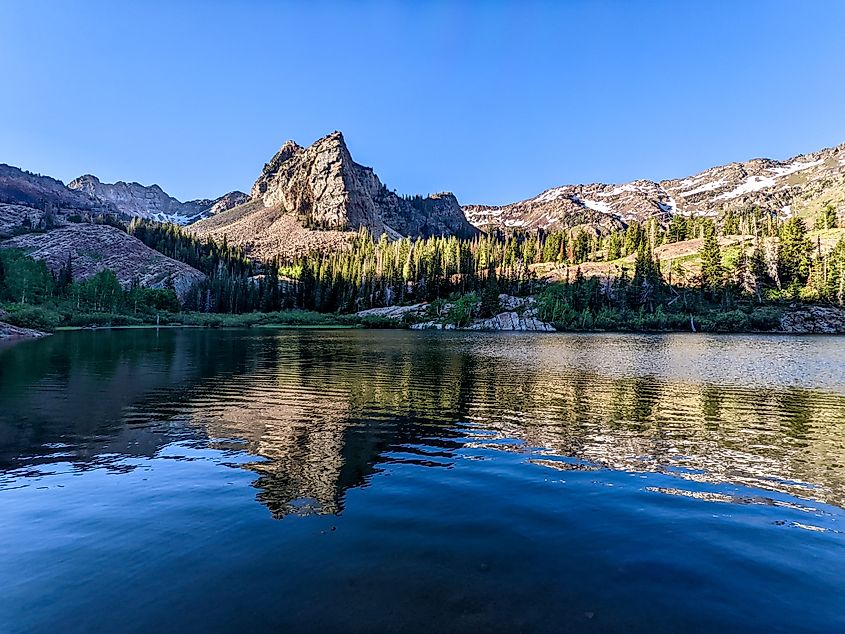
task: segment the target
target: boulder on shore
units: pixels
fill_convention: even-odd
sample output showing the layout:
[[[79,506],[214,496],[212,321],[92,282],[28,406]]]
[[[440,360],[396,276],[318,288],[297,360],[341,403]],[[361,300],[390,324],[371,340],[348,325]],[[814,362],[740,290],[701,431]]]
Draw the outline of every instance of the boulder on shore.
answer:
[[[417,330],[435,329],[440,330],[501,331],[550,332],[555,332],[555,328],[550,324],[542,321],[533,316],[507,311],[486,319],[476,319],[466,326],[458,327],[453,324],[447,324],[437,321],[429,321],[413,324],[411,328]]]
[[[547,332],[555,332],[555,328],[550,324],[543,321],[532,315],[524,314],[521,315],[513,311],[509,311],[500,313],[487,319],[477,319],[463,329],[468,330],[501,331],[524,331]]]
[[[367,309],[356,313],[356,317],[380,317],[401,320],[406,314],[413,314],[418,315],[424,313],[428,305],[425,303],[417,303],[417,304],[406,306],[392,306]]]
[[[845,334],[845,309],[833,307],[815,306],[806,306],[787,311],[781,319],[780,330],[786,333],[803,334]]]
[[[18,327],[4,322],[0,322],[0,340],[24,338],[35,338],[47,336],[49,333],[27,328]]]

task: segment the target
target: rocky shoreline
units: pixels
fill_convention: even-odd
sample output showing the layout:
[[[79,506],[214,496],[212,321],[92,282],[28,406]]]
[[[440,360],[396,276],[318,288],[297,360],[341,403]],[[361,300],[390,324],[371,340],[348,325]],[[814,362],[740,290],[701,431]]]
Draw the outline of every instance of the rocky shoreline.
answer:
[[[462,326],[447,319],[454,305],[449,303],[443,305],[437,317],[426,319],[430,311],[429,304],[421,303],[408,306],[396,306],[370,309],[356,313],[356,316],[363,318],[371,317],[391,319],[399,323],[409,323],[409,328],[415,330],[503,331],[550,332],[557,331],[552,324],[540,320],[537,316],[536,299],[532,297],[516,297],[502,294],[498,297],[500,306],[503,310],[495,315],[485,318],[477,317]]]
[[[409,327],[413,330],[425,330],[429,329],[444,330],[483,331],[514,331],[537,332],[556,332],[554,326],[535,317],[509,311],[484,319],[475,319],[468,325],[459,327],[454,324],[433,320],[413,324]]]
[[[406,306],[396,306],[370,309],[357,313],[357,317],[373,317],[394,320],[397,325],[405,324],[412,330],[490,331],[558,332],[553,325],[538,318],[535,297],[516,297],[503,294],[499,298],[502,312],[487,318],[476,317],[464,325],[458,325],[447,318],[452,304],[445,304],[438,317],[430,317],[429,304],[422,303]],[[845,308],[826,306],[797,306],[786,309],[780,321],[780,328],[766,332],[773,334],[845,334]]]
[[[502,296],[501,303],[506,310],[487,318],[474,318],[469,323],[460,326],[447,320],[449,305],[445,306],[443,317],[425,319],[429,309],[429,304],[422,303],[406,306],[397,306],[369,309],[355,314],[362,318],[381,318],[394,321],[396,327],[405,326],[413,330],[440,330],[506,332],[558,332],[553,325],[538,318],[534,297],[522,298]],[[766,331],[762,334],[827,334],[838,335],[845,334],[845,308],[818,306],[803,306],[787,309],[781,319],[779,329]],[[46,337],[51,333],[17,326],[0,321],[0,341]],[[0,318],[4,317],[0,310]]]
[[[6,340],[30,338],[38,338],[48,336],[48,333],[32,329],[15,326],[4,322],[0,322],[0,340]]]
[[[845,334],[845,309],[841,308],[820,306],[805,306],[788,310],[781,320],[781,328],[779,332],[795,334]]]

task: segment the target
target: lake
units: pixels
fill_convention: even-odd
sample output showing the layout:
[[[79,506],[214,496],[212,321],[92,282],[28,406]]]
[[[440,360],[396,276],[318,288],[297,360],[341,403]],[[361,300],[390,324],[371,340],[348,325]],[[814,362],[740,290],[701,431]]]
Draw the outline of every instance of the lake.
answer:
[[[829,632],[845,630],[845,338],[756,336],[501,334],[347,330],[161,330],[66,332],[0,350],[0,632],[24,632],[519,631],[532,632]]]

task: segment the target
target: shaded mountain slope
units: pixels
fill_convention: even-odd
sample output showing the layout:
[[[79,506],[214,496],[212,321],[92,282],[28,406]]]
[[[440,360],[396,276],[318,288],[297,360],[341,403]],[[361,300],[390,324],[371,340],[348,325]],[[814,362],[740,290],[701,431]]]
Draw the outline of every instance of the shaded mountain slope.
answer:
[[[154,288],[163,288],[171,281],[181,301],[193,284],[206,278],[203,273],[181,262],[169,258],[145,245],[139,240],[118,229],[106,225],[84,224],[72,224],[45,232],[25,234],[0,242],[0,248],[19,248],[35,259],[43,260],[55,274],[71,258],[75,280],[86,279],[105,269],[113,270],[121,284],[126,287],[136,280],[143,286]]]

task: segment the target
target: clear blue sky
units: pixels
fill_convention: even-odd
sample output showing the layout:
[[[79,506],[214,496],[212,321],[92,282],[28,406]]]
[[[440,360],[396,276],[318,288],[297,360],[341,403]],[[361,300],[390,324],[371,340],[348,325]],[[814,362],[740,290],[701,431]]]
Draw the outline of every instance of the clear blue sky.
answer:
[[[501,203],[522,199],[559,184],[681,177],[716,164],[762,156],[780,158],[845,142],[845,1],[689,1],[406,3],[238,2],[65,2],[0,0],[0,161],[67,180],[91,172],[103,179],[157,183],[180,199],[216,196],[234,188],[248,190],[264,164],[288,137],[305,145],[334,129],[343,130],[355,160],[375,168],[384,183],[403,194],[453,190],[463,203]]]

